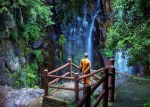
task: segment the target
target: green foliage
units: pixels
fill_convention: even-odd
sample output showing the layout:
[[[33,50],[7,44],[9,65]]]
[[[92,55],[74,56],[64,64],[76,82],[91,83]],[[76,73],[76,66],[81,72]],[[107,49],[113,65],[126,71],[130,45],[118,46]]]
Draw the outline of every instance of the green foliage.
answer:
[[[17,73],[18,72],[10,73],[10,71],[6,68],[7,73],[9,78],[16,78],[18,76]]]
[[[113,51],[108,49],[104,49],[104,55],[107,57],[113,57]]]
[[[18,34],[15,32],[13,32],[11,36],[12,36],[12,41],[13,39],[16,43],[18,40]]]
[[[69,99],[67,99],[67,107],[75,107],[75,104]]]
[[[61,34],[58,41],[57,40],[57,44],[61,47],[63,47],[66,42],[66,37],[65,39],[64,35]]]
[[[19,88],[23,86],[30,87],[32,87],[36,89],[40,87],[36,85],[38,83],[39,79],[37,71],[38,67],[39,66],[35,63],[31,63],[33,64],[27,64],[25,70],[26,68],[26,79],[24,78],[22,78],[23,73],[21,69],[18,73],[17,71],[13,73],[12,73],[7,69],[6,69],[8,76],[10,79],[14,79],[15,81],[14,85],[12,86],[15,88]]]
[[[64,35],[61,34],[57,42],[58,48],[56,50],[57,54],[57,58],[59,61],[61,66],[62,64],[63,66],[63,49],[64,45],[66,42],[66,37],[65,39]]]
[[[150,96],[147,101],[144,105],[143,107],[150,107]]]
[[[26,86],[29,87],[35,87],[38,82],[39,78],[37,74],[38,65],[36,63],[32,63],[32,64],[29,65],[28,63],[26,66],[26,70],[27,74],[26,81]]]
[[[43,56],[42,49],[34,50],[31,48],[32,44],[41,39],[42,39],[42,37],[47,35],[47,33],[45,29],[46,27],[51,25],[54,24],[54,23],[51,18],[53,14],[50,10],[53,7],[46,5],[46,0],[0,0],[0,14],[10,19],[6,21],[14,21],[16,25],[15,26],[12,30],[6,29],[6,35],[10,36],[10,38],[18,44],[21,51],[21,58],[22,56],[24,57],[28,60],[32,60],[30,58],[31,54],[35,56],[35,58],[33,57],[32,61],[26,61],[26,66],[22,69],[26,69],[27,76],[26,80],[21,79],[22,71],[17,72],[13,74],[8,74],[10,78],[16,78],[16,80],[15,84],[17,87],[23,83],[24,85],[25,83],[27,87],[33,87],[37,88],[37,85],[39,78],[37,74],[38,69],[38,65],[40,65],[43,61]],[[4,39],[0,37],[0,40]]]
[[[14,79],[15,81],[13,85],[14,88],[18,88],[23,86],[24,84],[25,86],[25,81],[22,77],[22,73],[23,73],[21,69],[19,72],[16,71],[12,73],[7,69],[6,69],[8,76],[10,79]]]
[[[35,86],[32,88],[36,89],[39,89],[39,86]]]
[[[81,17],[83,17],[83,11],[84,9],[82,8],[89,6],[89,7],[91,6],[91,2],[93,2],[92,0],[88,0],[88,2],[87,2],[84,0],[56,0],[57,5],[56,6],[56,7],[58,11],[58,17],[59,21],[65,23],[63,24],[67,24],[69,23],[78,16]]]
[[[33,50],[33,54],[34,52],[36,62],[40,64],[42,63],[44,58],[43,57],[41,50]]]
[[[137,64],[145,65],[145,64],[149,63],[150,55],[149,53],[150,49],[150,48],[147,47],[150,45],[150,12],[146,12],[150,9],[149,4],[149,2],[145,0],[144,1],[138,0],[115,0],[114,4],[114,8],[116,12],[118,12],[115,17],[117,20],[114,24],[109,30],[109,32],[107,38],[107,44],[106,49],[108,49],[114,51],[118,50],[121,51],[126,51],[127,49],[129,58],[128,65],[131,66]],[[144,3],[147,4],[149,5],[144,5]]]
[[[9,10],[8,5],[10,4],[9,1],[5,0],[1,0],[0,3],[0,14],[7,13],[7,15],[11,17],[12,18],[11,12]]]
[[[29,43],[27,42],[31,42],[29,41],[34,42],[40,39],[40,31],[41,29],[36,25],[30,24],[25,25],[23,26],[24,30],[23,35],[22,33],[23,38],[25,38],[27,44]]]
[[[22,7],[22,8],[27,10],[25,12],[28,16],[28,20],[27,20],[30,24],[31,22],[34,23],[39,23],[37,24],[46,26],[54,24],[51,20],[52,12],[49,10],[53,7],[52,6],[48,6],[46,5],[44,0],[19,0],[18,2],[14,2],[12,6],[12,8],[17,8]]]

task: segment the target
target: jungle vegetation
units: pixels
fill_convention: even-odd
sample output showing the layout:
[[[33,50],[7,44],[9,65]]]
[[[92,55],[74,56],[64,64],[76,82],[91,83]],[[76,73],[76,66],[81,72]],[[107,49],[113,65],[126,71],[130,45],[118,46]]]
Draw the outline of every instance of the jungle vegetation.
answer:
[[[0,0],[0,15],[6,19],[5,21],[10,23],[12,22],[16,23],[12,26],[10,26],[6,25],[5,31],[9,38],[11,40],[18,44],[19,47],[21,51],[20,57],[25,57],[27,60],[24,69],[26,69],[27,74],[26,81],[20,78],[17,79],[15,83],[15,87],[18,87],[22,85],[20,84],[26,84],[26,87],[34,87],[38,83],[38,79],[39,79],[37,75],[38,65],[40,65],[43,61],[43,56],[42,49],[38,49],[34,50],[32,48],[32,44],[39,40],[41,40],[46,34],[47,36],[46,27],[51,25],[54,24],[51,17],[54,14],[49,10],[53,7],[52,6],[48,6],[45,1],[46,0]],[[21,76],[22,70],[18,73],[16,74],[12,74],[15,76],[10,76],[14,78],[19,77]],[[2,37],[0,37],[0,38],[2,45],[4,41]],[[31,55],[35,57],[34,58],[31,62]]]
[[[107,50],[116,51],[121,51],[123,54],[126,50],[128,53],[129,58],[128,65],[128,66],[137,65],[143,65],[148,67],[146,68],[149,68],[150,60],[150,48],[148,48],[150,45],[150,0],[115,0],[113,4],[114,10],[116,13],[115,18],[114,16],[115,21],[113,26],[109,29],[107,39],[107,44],[106,48]],[[146,70],[149,71],[149,69]]]
[[[8,19],[16,22],[16,27],[10,31],[10,30],[6,28],[6,34],[10,35],[11,39],[15,42],[19,44],[21,51],[21,55],[29,59],[30,54],[34,54],[35,58],[32,62],[27,62],[25,68],[28,69],[28,77],[30,81],[27,84],[27,86],[32,87],[34,86],[37,80],[35,71],[38,69],[38,65],[43,61],[43,56],[42,49],[38,49],[34,50],[31,47],[32,44],[48,34],[46,31],[46,27],[53,25],[54,23],[52,19],[53,14],[57,15],[57,21],[60,23],[65,23],[65,24],[69,23],[77,16],[83,17],[83,6],[90,6],[93,0],[52,0],[54,4],[52,6],[48,5],[47,0],[0,0],[0,14],[7,16]],[[150,0],[114,0],[113,5],[115,13],[116,12],[114,25],[110,28],[107,37],[107,42],[106,51],[110,52],[111,51],[128,51],[129,59],[128,66],[136,65],[145,65],[149,66],[150,58],[150,53],[149,55],[150,47],[149,49],[150,42],[149,38],[150,38]],[[55,13],[50,12],[54,6],[56,8]],[[3,42],[3,38],[0,37],[1,42]]]
[[[52,0],[54,4],[51,6],[47,4],[47,0],[0,0],[0,16],[6,16],[8,21],[15,21],[16,24],[14,29],[9,30],[6,26],[5,30],[6,34],[10,36],[10,38],[20,46],[21,52],[21,56],[26,57],[24,58],[30,59],[29,55],[33,54],[35,57],[32,62],[27,62],[25,68],[27,72],[27,81],[25,81],[20,78],[16,82],[17,86],[25,82],[27,87],[32,87],[36,86],[38,80],[37,75],[38,65],[43,62],[43,58],[44,54],[42,53],[43,49],[39,49],[33,50],[31,47],[32,44],[48,34],[46,31],[46,27],[53,25],[54,23],[52,19],[53,14],[51,10],[54,6],[57,10],[55,14],[58,22],[68,24],[77,16],[83,17],[83,6],[90,6],[90,3],[94,0]],[[150,47],[149,49],[150,43],[150,0],[114,0],[113,5],[115,13],[116,12],[114,25],[110,28],[107,37],[107,42],[106,51],[109,53],[116,51],[122,51],[124,54],[124,51],[128,51],[129,59],[128,66],[137,65],[145,65],[149,66],[150,62]],[[9,75],[13,78],[21,75],[22,71],[17,74]],[[0,37],[0,42],[3,43],[3,39],[4,38]],[[61,51],[60,54],[59,58],[61,58]]]
[[[24,84],[28,87],[38,87],[36,86],[38,83],[39,79],[38,72],[39,66],[43,61],[44,57],[47,52],[43,49],[33,49],[32,45],[46,36],[50,32],[47,32],[47,28],[55,24],[52,18],[55,15],[56,20],[55,21],[59,23],[69,24],[76,16],[78,16],[82,17],[83,13],[82,7],[85,6],[90,6],[90,4],[92,0],[89,0],[85,2],[84,0],[52,0],[51,4],[50,1],[46,0],[0,0],[0,17],[4,17],[2,18],[5,19],[5,27],[3,30],[5,30],[5,33],[7,37],[18,45],[21,51],[20,56],[21,57],[25,57],[26,59],[26,63],[25,65],[20,72],[17,72],[13,74],[10,73],[8,69],[7,68],[8,76],[11,78],[17,78],[16,82],[15,83],[15,87],[19,87],[18,88]],[[58,61],[59,59],[62,64],[62,53],[61,48],[57,49],[58,57]],[[27,73],[27,75],[26,80],[21,79],[21,76],[23,72],[23,69],[25,69]],[[63,47],[63,43],[60,40],[56,41],[59,46],[59,47]],[[2,37],[0,37],[0,41],[1,45],[4,44],[4,40],[6,40]],[[60,35],[61,38],[64,35]],[[14,24],[10,26],[9,24]],[[7,26],[6,24],[7,22],[8,24]]]

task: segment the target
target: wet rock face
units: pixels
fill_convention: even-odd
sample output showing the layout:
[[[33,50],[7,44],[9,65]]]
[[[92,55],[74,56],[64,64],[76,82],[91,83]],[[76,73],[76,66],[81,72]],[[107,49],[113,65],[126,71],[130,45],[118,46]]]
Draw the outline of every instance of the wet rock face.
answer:
[[[75,20],[71,20],[73,21],[67,25],[61,24],[60,27],[63,34],[67,41],[67,42],[64,46],[64,50],[63,50],[65,54],[66,54],[73,59],[74,63],[76,60],[76,62],[80,61],[83,56],[83,55],[86,51],[89,55],[89,58],[92,64],[92,68],[95,64],[95,58],[97,55],[96,51],[97,47],[99,44],[100,32],[98,18],[99,20],[98,15],[101,14],[102,16],[100,3],[99,0],[94,0],[94,2],[91,6],[91,8],[84,7],[83,11],[84,13],[84,14],[83,18],[78,17],[77,16]]]
[[[41,44],[42,46],[43,41],[42,40],[38,40],[40,41],[35,42],[32,46],[33,49],[37,49],[40,48]]]
[[[35,89],[31,88],[31,89],[22,88],[21,90],[15,90],[8,93],[5,97],[1,105],[0,106],[1,107],[22,107],[27,106],[30,102],[39,97],[43,95],[44,93],[43,89]]]
[[[5,85],[6,84],[5,77],[6,73],[5,72],[5,62],[2,60],[0,60],[0,83],[1,85]]]
[[[26,59],[24,57],[20,58],[19,55],[20,57],[20,50],[18,46],[17,48],[17,45],[11,41],[9,40],[4,40],[4,42],[0,44],[0,68],[1,68],[0,71],[0,85],[8,85],[12,86],[13,85],[13,81],[15,80],[13,80],[8,77],[8,73],[20,72],[21,68],[25,65]]]
[[[149,98],[150,94],[150,90],[149,92],[150,86],[150,81],[149,79],[139,78],[134,78],[136,77],[129,79],[127,82],[118,87],[119,88],[115,91],[117,92],[115,96],[116,96],[116,101],[115,99],[114,107],[143,107],[144,103],[146,103],[148,98]],[[148,107],[149,107],[149,105],[145,106]]]

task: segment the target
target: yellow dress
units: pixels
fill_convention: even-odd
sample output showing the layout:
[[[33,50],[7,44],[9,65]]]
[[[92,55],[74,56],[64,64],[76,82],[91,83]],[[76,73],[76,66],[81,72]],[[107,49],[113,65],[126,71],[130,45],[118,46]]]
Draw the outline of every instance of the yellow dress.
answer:
[[[87,58],[83,58],[80,62],[79,69],[82,73],[82,77],[83,76],[90,73],[91,64],[89,60]],[[82,78],[82,83],[86,84],[90,84],[91,83],[90,79],[90,75],[89,77],[87,77],[83,79]]]

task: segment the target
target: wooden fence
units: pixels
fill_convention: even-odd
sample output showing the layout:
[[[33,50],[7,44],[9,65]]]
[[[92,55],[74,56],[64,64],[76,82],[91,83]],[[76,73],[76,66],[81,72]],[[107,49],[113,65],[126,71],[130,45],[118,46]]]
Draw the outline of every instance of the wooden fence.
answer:
[[[102,107],[107,107],[108,105],[108,98],[110,102],[113,102],[114,100],[115,81],[115,72],[114,63],[114,59],[110,59],[110,65],[100,69],[96,70],[91,70],[91,73],[84,76],[80,76],[79,73],[75,73],[72,71],[72,67],[79,68],[77,65],[73,64],[70,58],[69,58],[67,63],[64,65],[52,71],[48,72],[48,70],[44,70],[42,76],[41,81],[43,89],[44,87],[44,92],[45,96],[48,96],[48,88],[54,88],[68,90],[74,91],[74,100],[78,102],[75,107],[83,107],[81,106],[85,105],[85,107],[97,107],[97,106],[101,100],[102,102]],[[72,88],[52,85],[61,79],[66,79],[69,81],[74,81],[74,88]],[[92,85],[88,85],[86,84],[82,86],[84,87],[79,87],[79,81],[82,81],[80,80],[89,76],[90,76],[98,80],[97,81],[90,84]],[[99,95],[92,106],[90,103],[91,101],[91,96],[92,94],[102,83],[102,91]],[[53,75],[57,72],[67,67],[68,67],[68,71],[64,74],[60,76],[56,75]],[[84,96],[79,101],[79,91],[83,91]],[[96,74],[101,72],[102,74],[102,76],[101,77]],[[74,74],[73,76],[71,75]],[[54,79],[51,79],[52,78]]]

